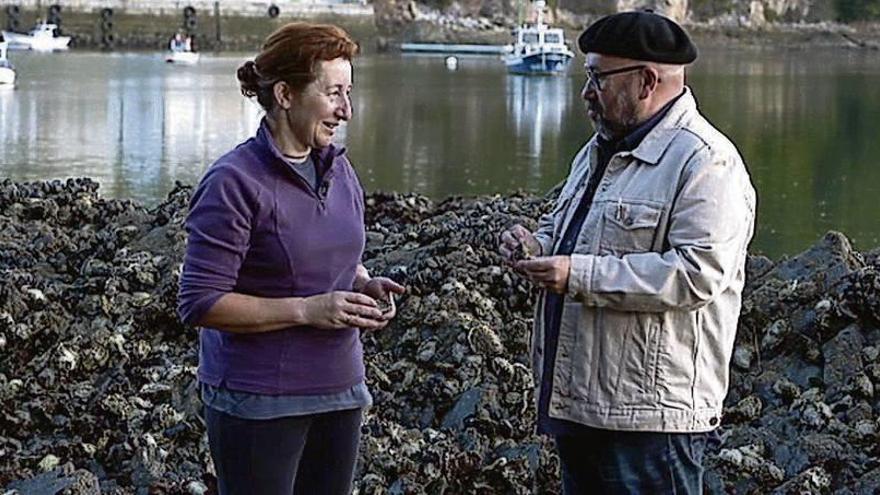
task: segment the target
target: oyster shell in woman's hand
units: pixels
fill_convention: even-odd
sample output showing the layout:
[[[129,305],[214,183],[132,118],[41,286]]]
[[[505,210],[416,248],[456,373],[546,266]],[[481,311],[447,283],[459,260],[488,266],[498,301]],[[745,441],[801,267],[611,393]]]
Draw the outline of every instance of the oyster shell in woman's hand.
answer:
[[[377,298],[376,300],[378,309],[382,312],[383,315],[386,315],[392,312],[395,308],[395,301],[392,293],[388,292],[386,295],[386,298]]]
[[[395,307],[393,292],[387,291],[381,279],[374,278],[368,281],[363,288],[363,293],[370,296],[376,301],[378,309],[385,315],[391,313]]]

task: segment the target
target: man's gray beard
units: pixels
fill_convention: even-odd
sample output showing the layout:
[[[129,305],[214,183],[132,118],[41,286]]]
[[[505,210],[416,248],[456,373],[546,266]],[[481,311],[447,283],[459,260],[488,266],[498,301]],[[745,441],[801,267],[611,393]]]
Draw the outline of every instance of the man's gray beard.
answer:
[[[605,119],[601,118],[595,120],[591,120],[594,129],[597,134],[602,138],[607,141],[613,141],[612,131],[607,127]]]
[[[624,120],[618,126],[611,123],[600,114],[596,120],[590,119],[596,133],[607,141],[613,141],[621,139],[629,134],[636,127],[638,123],[635,110],[634,105],[626,105]],[[625,103],[619,102],[622,106]]]
[[[619,124],[609,122],[604,117],[604,112],[595,112],[598,114],[596,120],[590,119],[593,124],[593,128],[605,141],[614,141],[622,139],[635,129],[638,122],[636,115],[636,105],[628,93],[624,92],[617,93],[615,102],[620,109],[623,116]],[[595,108],[598,111],[601,107],[597,104]]]

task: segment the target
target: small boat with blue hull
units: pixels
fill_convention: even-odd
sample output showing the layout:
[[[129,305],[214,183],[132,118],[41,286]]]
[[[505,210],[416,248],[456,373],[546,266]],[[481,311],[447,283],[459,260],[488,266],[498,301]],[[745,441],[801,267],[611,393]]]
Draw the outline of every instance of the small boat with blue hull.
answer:
[[[563,30],[559,28],[552,28],[543,23],[543,9],[545,4],[544,0],[536,0],[534,4],[537,15],[536,23],[532,25],[525,24],[515,29],[516,39],[509,52],[503,57],[509,72],[517,74],[557,74],[565,71],[573,58],[574,54],[565,43]]]

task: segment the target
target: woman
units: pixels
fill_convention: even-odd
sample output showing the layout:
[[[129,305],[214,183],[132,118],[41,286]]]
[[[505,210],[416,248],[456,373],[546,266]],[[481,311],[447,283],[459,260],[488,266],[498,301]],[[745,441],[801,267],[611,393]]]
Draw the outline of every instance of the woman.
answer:
[[[210,445],[221,493],[277,494],[350,493],[359,440],[362,411],[372,400],[366,386],[359,331],[383,328],[394,315],[393,305],[383,313],[376,304],[405,289],[387,278],[371,278],[360,262],[365,242],[363,190],[343,150],[330,143],[340,124],[351,119],[352,60],[359,48],[340,27],[293,22],[270,34],[256,60],[247,62],[237,70],[243,95],[255,98],[267,112],[256,135],[213,163],[192,196],[186,227],[188,240],[180,283],[179,312],[184,323],[201,326],[199,377]]]

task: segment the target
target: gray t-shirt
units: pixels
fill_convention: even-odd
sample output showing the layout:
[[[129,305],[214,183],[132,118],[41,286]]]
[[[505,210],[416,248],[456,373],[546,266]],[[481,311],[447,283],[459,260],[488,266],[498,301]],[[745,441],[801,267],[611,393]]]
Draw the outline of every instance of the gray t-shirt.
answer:
[[[263,420],[294,416],[300,416],[368,407],[372,405],[372,397],[365,383],[362,381],[343,392],[319,395],[267,395],[236,391],[221,387],[214,387],[205,383],[201,383],[201,399],[206,406],[233,416],[246,419]]]
[[[316,166],[310,155],[307,155],[305,159],[302,161],[297,162],[285,155],[285,158],[292,169],[317,191],[319,187],[319,183],[320,179],[317,174]]]

